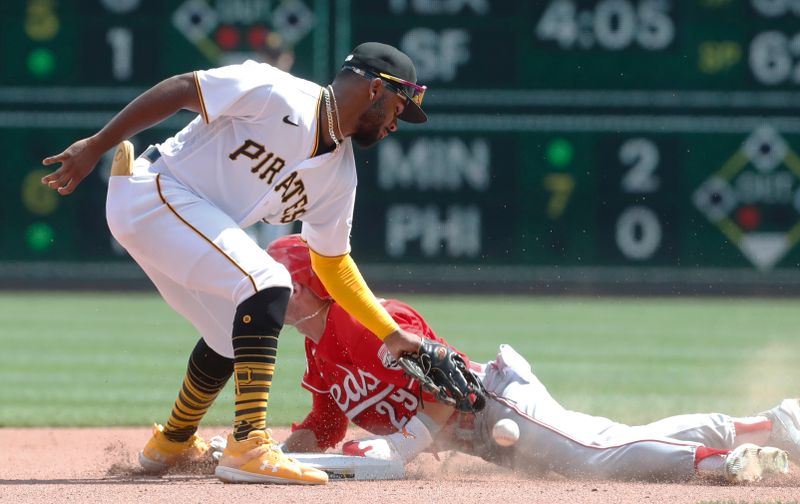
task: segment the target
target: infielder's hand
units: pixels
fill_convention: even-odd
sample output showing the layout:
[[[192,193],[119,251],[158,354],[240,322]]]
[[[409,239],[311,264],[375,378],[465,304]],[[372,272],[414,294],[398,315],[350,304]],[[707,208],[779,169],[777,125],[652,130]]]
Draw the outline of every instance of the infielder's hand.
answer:
[[[395,359],[405,354],[416,354],[419,350],[422,344],[422,337],[399,328],[384,338],[384,343],[386,347]]]
[[[41,179],[41,183],[55,190],[62,195],[67,195],[73,192],[77,186],[94,168],[105,150],[101,150],[91,138],[87,138],[75,142],[60,154],[46,158],[41,162],[46,166],[61,163],[60,167],[53,172]]]

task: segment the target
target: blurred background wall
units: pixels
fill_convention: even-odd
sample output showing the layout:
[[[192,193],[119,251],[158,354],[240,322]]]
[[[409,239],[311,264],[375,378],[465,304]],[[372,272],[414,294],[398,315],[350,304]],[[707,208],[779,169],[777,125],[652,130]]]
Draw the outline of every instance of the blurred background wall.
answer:
[[[565,293],[800,294],[800,1],[794,0],[334,0],[14,0],[0,5],[0,142],[3,178],[0,190],[0,288],[151,288],[144,275],[109,235],[103,214],[111,151],[73,196],[62,198],[38,183],[46,172],[39,160],[96,131],[136,95],[170,75],[254,59],[266,61],[321,84],[329,82],[352,46],[370,39],[392,44],[407,52],[417,64],[419,80],[430,87],[425,104],[431,120],[424,126],[406,125],[372,149],[358,151],[359,187],[353,234],[354,255],[371,285],[381,290]],[[183,112],[133,139],[137,152],[177,131],[193,117]],[[250,231],[263,246],[274,237],[299,228],[261,225]]]

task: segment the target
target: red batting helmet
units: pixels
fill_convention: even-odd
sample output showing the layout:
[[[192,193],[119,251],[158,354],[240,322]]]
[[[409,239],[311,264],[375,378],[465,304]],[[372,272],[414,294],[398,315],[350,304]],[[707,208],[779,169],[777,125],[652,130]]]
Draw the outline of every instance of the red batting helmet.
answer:
[[[313,271],[308,246],[299,234],[292,234],[277,239],[270,243],[267,249],[267,253],[278,262],[285,266],[294,281],[310,290],[321,299],[332,299],[320,280]]]

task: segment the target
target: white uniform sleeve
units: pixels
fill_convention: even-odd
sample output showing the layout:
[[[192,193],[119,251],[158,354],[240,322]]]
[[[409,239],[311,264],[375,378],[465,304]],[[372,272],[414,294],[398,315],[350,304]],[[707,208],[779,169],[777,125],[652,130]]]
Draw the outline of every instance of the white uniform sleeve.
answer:
[[[355,189],[344,198],[331,203],[330,219],[320,223],[314,223],[303,221],[301,236],[317,254],[330,257],[340,256],[350,252],[350,237],[355,198]]]
[[[242,64],[226,66],[208,70],[195,71],[194,75],[201,103],[201,115],[207,124],[222,116],[246,117],[256,117],[264,109],[271,93],[273,79],[278,78],[274,68],[266,64],[248,60]]]

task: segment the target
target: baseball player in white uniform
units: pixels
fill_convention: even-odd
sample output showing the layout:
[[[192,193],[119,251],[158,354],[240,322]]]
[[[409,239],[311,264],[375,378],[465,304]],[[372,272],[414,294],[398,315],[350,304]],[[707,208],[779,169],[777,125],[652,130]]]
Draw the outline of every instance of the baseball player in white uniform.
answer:
[[[741,419],[718,413],[679,415],[640,426],[629,426],[607,419],[565,409],[554,399],[532,371],[530,363],[509,346],[501,344],[496,358],[487,364],[470,363],[469,367],[481,380],[488,394],[485,409],[476,413],[460,413],[425,394],[397,368],[387,367],[376,354],[377,341],[369,335],[369,330],[339,307],[313,272],[306,244],[297,235],[280,238],[268,247],[270,254],[288,268],[296,285],[287,312],[287,321],[306,336],[307,369],[302,384],[313,396],[312,409],[303,421],[295,425],[284,446],[290,452],[316,452],[332,448],[344,439],[349,421],[378,436],[343,443],[342,453],[407,463],[423,451],[459,450],[524,473],[538,475],[551,471],[570,478],[641,480],[687,480],[699,475],[716,475],[733,482],[747,482],[788,471],[788,454],[796,461],[800,460],[800,402],[789,398],[768,412]],[[439,343],[448,344],[430,328],[420,313],[398,300],[382,300],[383,304],[399,324]]]
[[[41,181],[64,195],[71,193],[108,149],[184,108],[199,115],[174,136],[148,149],[134,161],[130,144],[122,142],[115,158],[107,196],[107,219],[111,232],[149,276],[167,302],[194,325],[202,336],[192,353],[181,390],[166,425],[154,425],[153,436],[139,455],[142,466],[156,472],[186,459],[205,455],[207,444],[195,434],[199,422],[232,373],[235,381],[235,426],[215,474],[224,481],[325,484],[328,475],[285,456],[272,441],[266,426],[268,396],[276,361],[277,344],[292,286],[288,272],[241,230],[255,222],[286,223],[302,220],[302,235],[312,252],[313,268],[337,301],[381,339],[386,350],[395,356],[418,350],[421,338],[400,328],[370,292],[348,252],[357,178],[351,140],[368,147],[397,129],[397,119],[420,124],[428,119],[420,107],[426,87],[417,85],[415,68],[408,56],[390,45],[365,42],[354,49],[331,84],[325,87],[293,76],[267,64],[251,62],[176,76],[161,82],[131,102],[99,132],[42,161],[46,165],[61,163],[60,167]]]

